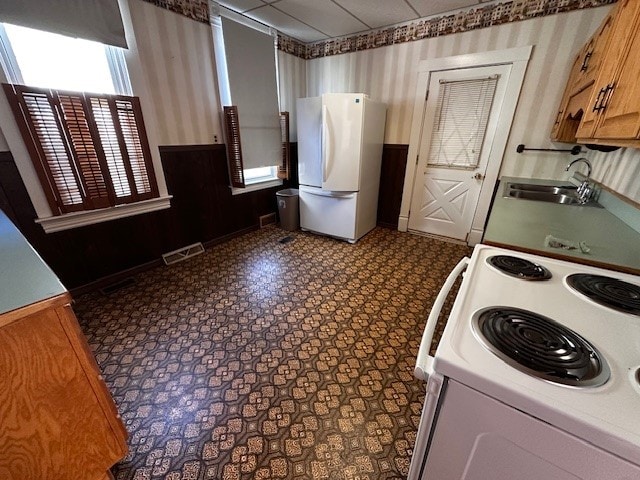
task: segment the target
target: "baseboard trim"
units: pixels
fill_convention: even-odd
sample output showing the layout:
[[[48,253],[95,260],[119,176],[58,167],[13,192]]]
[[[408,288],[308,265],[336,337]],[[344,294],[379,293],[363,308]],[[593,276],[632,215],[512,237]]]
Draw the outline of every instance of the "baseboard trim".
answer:
[[[87,284],[70,289],[71,296],[74,298],[106,287],[111,284],[119,282],[128,277],[131,277],[156,267],[164,265],[164,263],[161,258],[149,262],[105,276]]]
[[[408,223],[409,219],[408,216],[404,216],[400,215],[399,217],[398,224],[398,230],[403,232],[407,232],[408,230]]]
[[[477,244],[481,243],[484,231],[485,230],[482,230],[472,229],[468,236],[467,240],[467,244],[470,246],[474,246]]]
[[[131,277],[157,267],[164,266],[163,258],[159,258],[149,262],[105,276],[87,284],[70,289],[71,296],[74,298],[100,289],[112,284],[123,280],[128,277]],[[206,250],[207,249],[256,230],[258,230],[259,226],[255,225],[202,243]]]

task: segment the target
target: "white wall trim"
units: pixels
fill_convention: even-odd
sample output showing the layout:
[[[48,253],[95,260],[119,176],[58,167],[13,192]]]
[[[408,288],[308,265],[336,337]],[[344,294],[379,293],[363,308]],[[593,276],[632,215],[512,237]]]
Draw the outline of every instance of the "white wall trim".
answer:
[[[232,191],[232,195],[237,195],[264,189],[283,185],[283,180],[279,179],[274,179],[261,182],[257,182],[252,184],[248,184],[243,188],[230,187]]]
[[[490,155],[494,158],[499,158],[500,162],[489,162],[480,194],[476,211],[472,224],[473,239],[482,234],[486,217],[488,213],[494,186],[497,181],[511,127],[529,59],[534,46],[516,48],[424,60],[418,64],[418,79],[412,118],[409,149],[408,153],[401,207],[398,224],[398,230],[407,232],[411,202],[415,180],[418,155],[423,124],[424,105],[430,76],[433,72],[457,69],[508,64],[512,65],[508,83]]]
[[[170,199],[173,197],[168,195],[162,197],[151,199],[129,204],[120,205],[103,209],[78,212],[71,213],[58,216],[40,217],[34,221],[41,225],[46,233],[50,233],[117,219],[155,211],[170,208]]]

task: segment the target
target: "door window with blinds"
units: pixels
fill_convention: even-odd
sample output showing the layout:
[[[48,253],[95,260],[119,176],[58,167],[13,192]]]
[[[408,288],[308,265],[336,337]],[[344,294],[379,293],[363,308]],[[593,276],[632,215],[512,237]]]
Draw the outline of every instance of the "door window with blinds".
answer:
[[[443,80],[440,83],[434,124],[431,136],[427,162],[428,166],[434,166],[465,169],[474,169],[478,165],[498,79],[498,75],[489,77],[476,79],[449,81]]]
[[[11,83],[2,85],[54,216],[74,212],[93,210],[155,198],[159,195],[139,99],[130,95],[131,89],[122,50],[105,44],[7,24],[0,24],[3,66]]]

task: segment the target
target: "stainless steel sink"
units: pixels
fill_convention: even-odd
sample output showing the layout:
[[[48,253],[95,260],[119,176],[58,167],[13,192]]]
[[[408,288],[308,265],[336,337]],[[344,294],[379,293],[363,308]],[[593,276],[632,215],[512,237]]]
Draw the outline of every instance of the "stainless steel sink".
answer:
[[[518,190],[532,192],[546,192],[554,194],[573,194],[577,191],[577,187],[572,185],[553,186],[551,185],[525,184],[521,183],[508,183],[509,189],[514,190]]]
[[[552,203],[567,205],[578,205],[597,207],[602,207],[596,201],[590,201],[585,204],[580,203],[577,193],[577,187],[570,185],[563,185],[559,186],[532,184],[515,183],[508,182],[504,187],[504,198],[514,198]]]

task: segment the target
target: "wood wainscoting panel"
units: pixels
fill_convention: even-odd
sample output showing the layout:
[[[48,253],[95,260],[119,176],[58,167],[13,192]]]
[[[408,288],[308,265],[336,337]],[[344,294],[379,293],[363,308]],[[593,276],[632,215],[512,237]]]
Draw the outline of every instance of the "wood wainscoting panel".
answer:
[[[129,217],[48,234],[34,221],[36,214],[20,175],[10,152],[0,152],[0,206],[69,290],[104,279],[108,280],[122,272],[142,266],[156,266],[163,253],[198,242],[208,245],[258,227],[259,216],[277,211],[275,192],[281,188],[297,187],[297,144],[291,144],[292,178],[282,186],[235,195],[231,192],[224,144],[159,147],[168,190],[173,197],[169,209]]]
[[[397,229],[400,211],[405,173],[409,146],[402,144],[384,144],[383,149],[380,186],[378,201],[378,225],[391,228]]]

